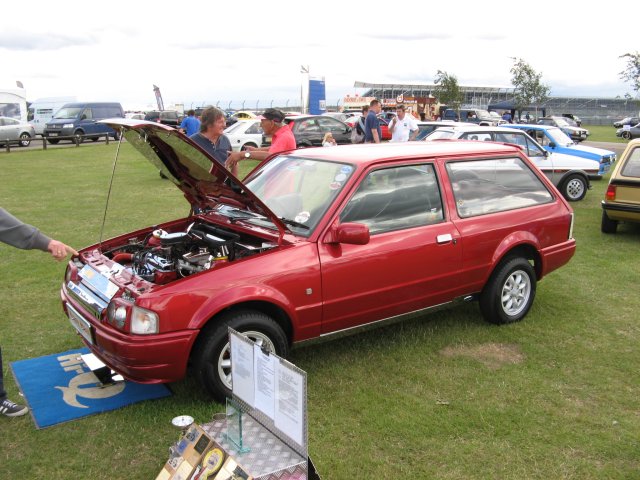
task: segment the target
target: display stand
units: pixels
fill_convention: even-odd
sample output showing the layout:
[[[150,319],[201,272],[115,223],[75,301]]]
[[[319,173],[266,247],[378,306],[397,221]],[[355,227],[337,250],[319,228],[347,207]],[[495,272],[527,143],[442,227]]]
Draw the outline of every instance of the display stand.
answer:
[[[261,480],[308,479],[307,426],[306,373],[277,355],[264,351],[247,337],[229,328],[233,385],[232,397],[227,405],[233,406],[224,419],[219,416],[210,423],[203,425],[203,429],[255,478]],[[228,441],[236,435],[236,441]]]
[[[307,454],[307,420],[306,373],[277,355],[264,351],[247,337],[230,328],[229,333],[233,385],[232,398],[228,399],[225,413],[217,413],[211,422],[199,426],[191,425],[172,450],[172,455],[157,480],[321,480]]]

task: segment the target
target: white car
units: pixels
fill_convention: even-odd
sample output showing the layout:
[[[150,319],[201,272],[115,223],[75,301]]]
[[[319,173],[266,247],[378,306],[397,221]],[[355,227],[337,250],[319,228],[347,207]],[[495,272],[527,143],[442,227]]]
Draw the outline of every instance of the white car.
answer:
[[[29,123],[23,122],[15,118],[1,116],[0,119],[0,145],[4,145],[8,140],[12,145],[15,141],[20,146],[25,147],[29,146],[31,139],[35,137],[35,131],[34,126]]]
[[[598,161],[560,153],[551,153],[546,150],[524,131],[506,127],[489,127],[469,125],[465,126],[440,127],[426,137],[424,141],[445,140],[462,140],[491,141],[518,145],[527,155],[545,174],[554,184],[565,198],[570,202],[582,200],[590,186],[590,178],[597,176],[600,166]]]
[[[224,134],[229,138],[233,150],[238,151],[245,150],[247,146],[256,147],[261,147],[263,142],[263,131],[260,124],[260,120],[256,119],[252,119],[248,120],[240,120],[225,129]]]

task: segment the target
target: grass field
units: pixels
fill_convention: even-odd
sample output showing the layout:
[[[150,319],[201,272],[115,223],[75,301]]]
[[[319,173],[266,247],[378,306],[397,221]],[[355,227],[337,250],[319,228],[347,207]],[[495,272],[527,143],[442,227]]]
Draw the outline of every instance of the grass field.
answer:
[[[600,203],[607,181],[596,181],[583,202],[575,203],[577,252],[569,264],[540,281],[533,309],[522,322],[502,327],[484,323],[475,303],[383,329],[292,352],[291,361],[308,373],[309,451],[323,479],[616,479],[640,478],[640,406],[638,398],[640,282],[640,226],[622,224],[617,235],[600,234]],[[169,445],[177,439],[170,421],[177,414],[188,414],[203,424],[223,407],[209,401],[189,378],[171,385],[173,396],[37,431],[29,415],[16,419],[0,418],[0,478],[97,479],[154,479],[167,458]],[[21,219],[78,248],[98,242],[116,144],[64,149],[0,154],[1,170],[0,204]],[[0,244],[0,336],[9,398],[18,399],[18,392],[8,368],[11,361],[56,353],[82,346],[61,309],[58,292],[65,267],[38,251],[22,251]],[[188,206],[179,191],[125,144],[116,170],[104,237],[187,214]]]

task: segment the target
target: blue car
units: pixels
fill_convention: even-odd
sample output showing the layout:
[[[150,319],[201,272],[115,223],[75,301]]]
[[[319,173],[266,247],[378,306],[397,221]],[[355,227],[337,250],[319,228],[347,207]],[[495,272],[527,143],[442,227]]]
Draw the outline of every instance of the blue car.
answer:
[[[600,177],[608,172],[616,159],[615,152],[599,148],[581,145],[577,144],[558,127],[544,125],[522,124],[508,124],[503,127],[514,128],[526,131],[532,137],[546,150],[552,153],[559,153],[566,154],[597,161],[600,165],[598,173],[598,177]]]

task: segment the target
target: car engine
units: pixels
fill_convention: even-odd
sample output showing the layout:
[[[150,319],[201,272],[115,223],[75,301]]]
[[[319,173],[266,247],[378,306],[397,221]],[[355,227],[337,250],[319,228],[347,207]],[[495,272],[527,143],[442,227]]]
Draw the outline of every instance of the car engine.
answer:
[[[141,242],[136,238],[130,239],[128,244],[112,249],[104,254],[117,263],[131,269],[132,273],[149,282],[162,285],[187,276],[213,268],[219,265],[267,250],[276,246],[271,243],[258,242],[254,239],[246,242],[239,234],[202,222],[197,222],[190,225],[185,231],[170,233],[161,229],[155,230]]]

